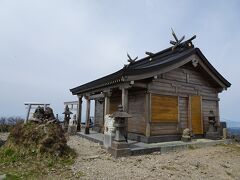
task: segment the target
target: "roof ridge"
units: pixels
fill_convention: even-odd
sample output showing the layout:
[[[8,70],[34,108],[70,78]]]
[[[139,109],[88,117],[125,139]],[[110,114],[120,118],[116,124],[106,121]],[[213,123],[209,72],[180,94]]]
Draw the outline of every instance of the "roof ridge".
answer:
[[[172,46],[157,52],[152,55],[144,57],[143,58],[138,60],[133,63],[129,64],[128,68],[135,67],[134,65],[138,64],[145,60],[152,58],[152,59],[156,57],[160,58],[159,57],[159,56],[162,57],[166,56],[170,54],[171,54],[171,52],[179,53],[179,48],[181,52],[183,50],[186,48],[194,48],[194,46],[192,42],[192,41],[195,37],[195,36],[191,38],[181,43],[180,43],[178,47],[174,49],[171,49],[174,47]],[[189,43],[191,44],[188,44]],[[161,56],[162,55],[164,56]]]

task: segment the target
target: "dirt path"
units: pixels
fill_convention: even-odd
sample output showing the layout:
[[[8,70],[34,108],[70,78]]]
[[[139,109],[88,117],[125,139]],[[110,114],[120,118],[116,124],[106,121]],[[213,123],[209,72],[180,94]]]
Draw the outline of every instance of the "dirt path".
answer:
[[[210,147],[198,149],[191,149],[179,152],[175,152],[162,155],[158,153],[155,153],[147,155],[135,156],[124,158],[115,159],[109,156],[98,144],[90,142],[88,140],[75,136],[70,138],[69,145],[74,148],[79,155],[72,169],[78,176],[84,179],[240,179],[240,145],[220,146]]]

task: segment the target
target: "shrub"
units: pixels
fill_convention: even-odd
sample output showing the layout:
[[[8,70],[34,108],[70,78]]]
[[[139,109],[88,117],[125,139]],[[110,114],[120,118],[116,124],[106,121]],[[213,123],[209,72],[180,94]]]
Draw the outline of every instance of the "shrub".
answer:
[[[35,152],[38,154],[49,154],[53,155],[60,156],[68,155],[71,151],[69,147],[67,145],[67,141],[63,130],[59,124],[55,123],[44,124],[40,124],[33,122],[29,122],[25,124],[24,123],[18,124],[12,129],[10,133],[7,141],[6,144],[7,147],[16,148],[19,150]]]
[[[15,125],[23,122],[24,120],[20,117],[7,117],[9,118],[5,117],[1,117],[0,120],[0,132],[7,132],[11,131],[11,130]]]

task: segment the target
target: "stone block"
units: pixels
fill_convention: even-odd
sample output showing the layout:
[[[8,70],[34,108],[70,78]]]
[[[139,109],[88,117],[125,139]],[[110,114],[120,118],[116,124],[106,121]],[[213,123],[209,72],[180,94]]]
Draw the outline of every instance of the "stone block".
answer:
[[[104,142],[103,143],[105,148],[108,148],[112,146],[114,136],[110,134],[104,134]]]
[[[75,125],[72,125],[68,126],[68,134],[71,135],[76,135],[77,131],[77,126]]]
[[[220,139],[220,136],[218,132],[207,132],[206,134],[206,138],[209,139],[215,140]]]
[[[129,156],[131,155],[131,151],[129,147],[129,144],[125,142],[118,142],[114,141],[112,144],[112,146],[108,148],[108,152],[114,157],[116,158],[121,157]]]
[[[181,141],[186,142],[190,142],[191,141],[191,137],[189,136],[182,136]]]

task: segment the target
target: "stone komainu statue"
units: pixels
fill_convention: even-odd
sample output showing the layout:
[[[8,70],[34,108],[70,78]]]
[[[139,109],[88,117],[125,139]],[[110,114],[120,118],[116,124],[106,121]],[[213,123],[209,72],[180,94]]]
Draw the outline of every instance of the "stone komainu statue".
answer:
[[[44,118],[44,112],[45,114],[44,109],[45,108],[38,106],[35,111],[33,115],[33,118],[43,120]]]
[[[187,128],[183,130],[183,132],[181,140],[185,142],[187,142],[191,141],[191,133],[190,129]]]
[[[43,107],[38,106],[35,111],[33,115],[33,119],[30,119],[31,121],[40,122],[40,123],[49,121],[56,120],[54,116],[52,108],[48,107],[45,108],[45,111]]]
[[[190,136],[191,134],[191,133],[190,129],[187,128],[183,130],[183,134],[181,135],[186,136]]]
[[[48,107],[46,107],[45,110],[44,114],[45,118],[46,119],[51,120],[55,119],[52,108]]]

